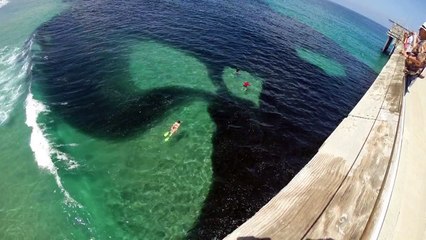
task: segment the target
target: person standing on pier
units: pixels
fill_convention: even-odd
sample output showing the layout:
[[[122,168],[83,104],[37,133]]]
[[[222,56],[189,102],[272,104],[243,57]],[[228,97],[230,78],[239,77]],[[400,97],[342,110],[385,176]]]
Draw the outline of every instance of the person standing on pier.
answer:
[[[426,21],[421,26],[419,30],[418,38],[415,44],[410,52],[402,52],[406,59],[405,63],[406,83],[405,91],[408,92],[408,88],[417,77],[423,78],[424,76],[420,75],[426,66]]]
[[[403,37],[403,41],[402,39],[404,50],[404,52],[407,48],[407,44],[408,36],[408,32],[404,32]]]
[[[404,41],[404,51],[407,52],[407,53],[412,51],[413,44],[415,43],[415,39],[414,32],[410,32],[406,34]]]

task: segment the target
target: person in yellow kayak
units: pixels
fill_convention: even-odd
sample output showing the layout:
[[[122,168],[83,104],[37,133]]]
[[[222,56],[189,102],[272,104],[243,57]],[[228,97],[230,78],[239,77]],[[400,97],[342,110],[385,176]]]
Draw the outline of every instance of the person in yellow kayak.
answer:
[[[165,140],[166,141],[168,141],[171,136],[178,130],[181,124],[181,121],[179,120],[175,122],[171,127],[169,131],[164,134]]]

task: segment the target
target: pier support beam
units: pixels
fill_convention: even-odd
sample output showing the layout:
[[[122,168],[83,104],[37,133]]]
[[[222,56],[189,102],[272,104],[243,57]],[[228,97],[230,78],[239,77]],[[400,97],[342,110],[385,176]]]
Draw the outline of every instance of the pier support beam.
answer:
[[[382,50],[382,52],[386,52],[388,49],[393,40],[393,37],[389,36],[388,37],[388,38]]]

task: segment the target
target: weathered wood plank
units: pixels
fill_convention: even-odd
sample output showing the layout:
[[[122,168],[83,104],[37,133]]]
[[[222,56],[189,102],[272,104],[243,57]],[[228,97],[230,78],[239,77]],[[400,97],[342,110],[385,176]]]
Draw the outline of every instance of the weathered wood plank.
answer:
[[[365,146],[341,187],[329,205],[307,235],[308,239],[328,238],[337,239],[360,239],[374,206],[383,183],[384,178],[390,158],[396,133],[396,125],[394,122],[380,121],[377,120],[366,142]]]
[[[393,76],[395,73],[396,69],[399,69],[400,57],[394,54],[387,63],[384,67],[379,75],[375,81],[362,98],[350,113],[349,116],[356,116],[364,118],[376,119],[386,95],[387,91],[388,91],[390,82],[393,80]]]
[[[361,238],[366,240],[373,239],[377,239],[379,235],[381,229],[385,220],[386,213],[389,206],[392,194],[393,189],[395,185],[396,178],[398,170],[399,160],[399,156],[401,148],[402,140],[403,124],[403,109],[401,109],[400,117],[398,121],[396,138],[394,142],[394,146],[392,151],[392,155],[389,164],[385,177],[384,183],[380,193],[368,221],[365,229]]]
[[[401,65],[392,76],[392,81],[389,86],[388,91],[385,97],[385,100],[383,104],[382,109],[385,109],[390,111],[388,112],[395,113],[399,116],[401,109],[401,103],[403,95],[404,87],[403,81],[404,77],[403,70],[403,63],[401,63]]]
[[[237,239],[238,237],[251,236],[275,239],[293,239],[302,238],[327,206],[342,183],[358,155],[368,135],[372,128],[374,120],[350,117],[343,120],[342,122],[327,140],[315,156],[295,177],[288,185],[250,219],[229,235],[224,239]]]
[[[392,153],[392,155],[386,174],[382,189],[379,195],[373,210],[361,239],[377,239],[384,222],[387,210],[390,204],[392,194],[395,184],[397,175],[402,142],[402,136],[404,125],[403,98],[405,86],[402,65],[394,76],[393,84],[396,89],[392,91],[392,85],[387,95],[392,94],[399,95],[399,97],[391,96],[386,96],[385,102],[379,117],[380,120],[386,120],[391,118],[389,117],[383,117],[386,109],[390,114],[398,116],[397,120],[397,132]],[[404,61],[402,56],[400,62]],[[395,121],[395,117],[391,120]]]
[[[379,114],[376,120],[387,121],[394,121],[397,125],[401,111],[402,101],[404,89],[404,85],[403,60],[404,58],[400,56],[397,60],[397,64],[391,77],[392,81],[390,83]]]

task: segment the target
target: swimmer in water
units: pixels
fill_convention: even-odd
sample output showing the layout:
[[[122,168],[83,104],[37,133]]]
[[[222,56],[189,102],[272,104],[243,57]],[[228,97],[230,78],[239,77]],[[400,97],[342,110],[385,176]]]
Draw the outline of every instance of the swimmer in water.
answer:
[[[247,91],[249,86],[252,85],[248,82],[246,80],[243,84],[243,91]]]
[[[181,122],[180,120],[179,120],[175,122],[171,127],[169,131],[164,134],[164,137],[166,137],[165,141],[168,141],[171,136],[179,129]]]

